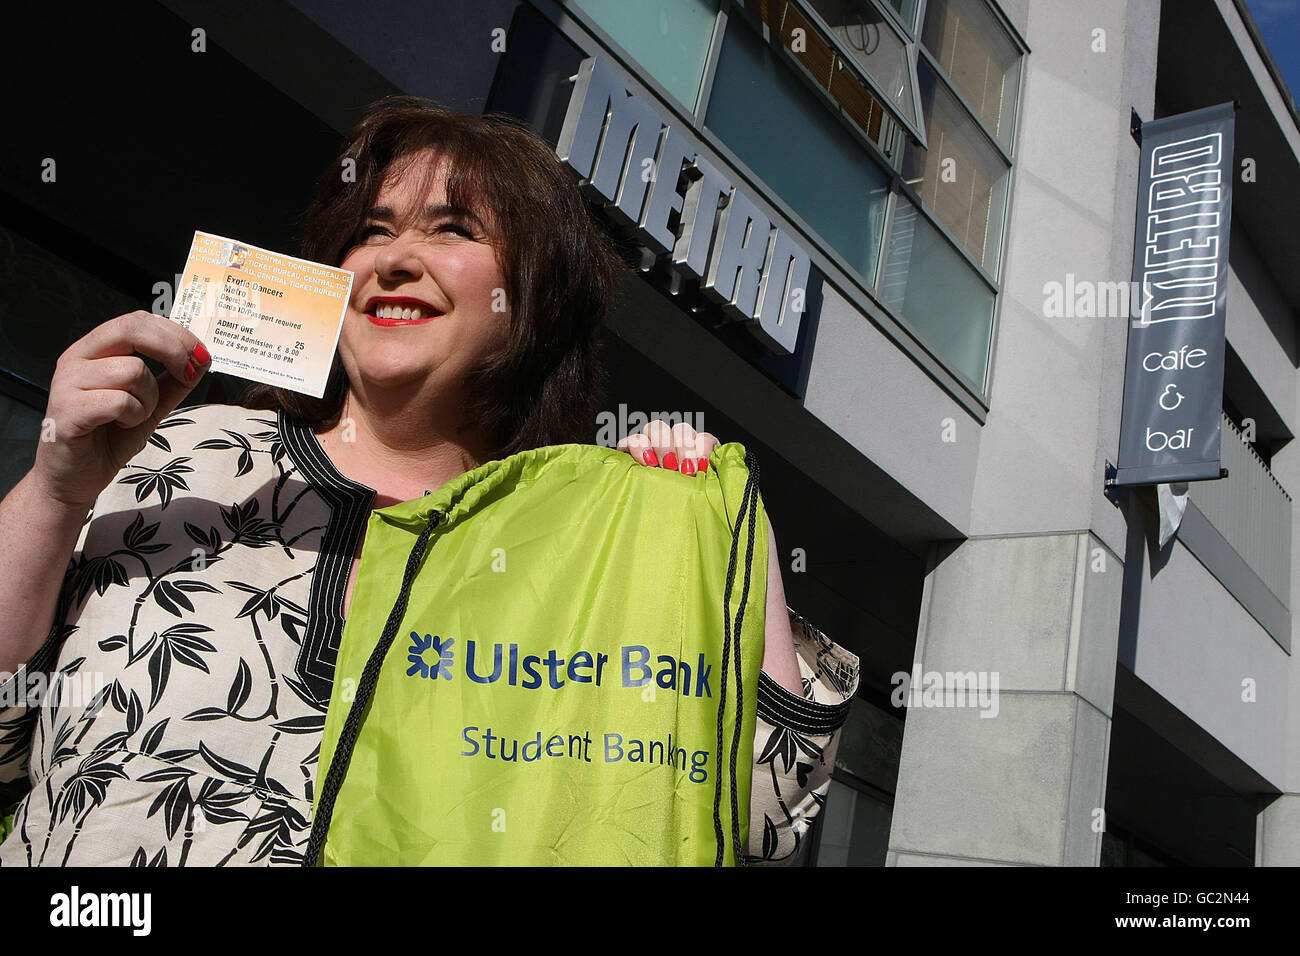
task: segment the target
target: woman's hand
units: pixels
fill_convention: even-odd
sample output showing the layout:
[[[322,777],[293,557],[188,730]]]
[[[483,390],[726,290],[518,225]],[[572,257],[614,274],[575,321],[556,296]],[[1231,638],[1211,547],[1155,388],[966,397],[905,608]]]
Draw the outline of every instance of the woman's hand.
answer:
[[[618,449],[628,452],[637,461],[652,467],[672,468],[688,475],[693,475],[707,470],[707,457],[719,443],[716,437],[706,432],[697,433],[690,425],[683,423],[670,427],[664,421],[656,419],[618,443]],[[768,520],[768,570],[764,652],[761,669],[792,693],[802,696],[802,681],[789,618],[781,573],[781,565],[774,532]]]
[[[162,316],[139,310],[104,322],[72,345],[60,356],[53,376],[42,435],[31,476],[45,496],[70,507],[88,509],[121,468],[142,449],[162,418],[172,411],[197,382],[211,360],[207,350],[193,333]],[[137,352],[163,363],[165,370],[155,377]]]
[[[696,432],[690,424],[680,423],[670,427],[666,422],[657,419],[644,426],[642,430],[626,437],[619,442],[617,448],[630,454],[636,461],[651,467],[659,467],[679,471],[685,475],[693,475],[707,471],[708,457],[720,441],[709,432]]]

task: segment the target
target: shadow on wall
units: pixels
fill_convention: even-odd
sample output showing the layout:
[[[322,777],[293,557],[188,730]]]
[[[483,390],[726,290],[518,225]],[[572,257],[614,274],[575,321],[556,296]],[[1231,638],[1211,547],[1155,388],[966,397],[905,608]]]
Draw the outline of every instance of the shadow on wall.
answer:
[[[1172,556],[1176,535],[1162,550],[1157,543],[1159,530],[1154,487],[1143,486],[1123,491],[1120,506],[1127,523],[1117,662],[1132,671],[1135,665],[1141,602],[1148,566],[1150,579],[1154,579],[1164,568]]]

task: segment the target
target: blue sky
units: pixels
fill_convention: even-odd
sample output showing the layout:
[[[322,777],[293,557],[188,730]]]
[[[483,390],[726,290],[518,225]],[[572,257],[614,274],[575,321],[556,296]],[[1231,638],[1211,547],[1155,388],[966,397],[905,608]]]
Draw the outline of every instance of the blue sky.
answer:
[[[1285,80],[1293,99],[1300,100],[1300,0],[1246,0],[1246,4],[1257,24]]]

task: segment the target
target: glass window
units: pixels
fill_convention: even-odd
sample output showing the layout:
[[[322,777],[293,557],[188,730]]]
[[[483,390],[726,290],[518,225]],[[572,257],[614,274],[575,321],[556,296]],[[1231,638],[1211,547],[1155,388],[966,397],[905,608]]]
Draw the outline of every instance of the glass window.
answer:
[[[832,777],[820,823],[816,862],[817,867],[885,866],[892,814],[892,808],[882,800],[845,784]]]
[[[809,0],[809,4],[847,51],[853,60],[875,83],[888,100],[890,106],[915,127],[920,128],[913,94],[915,83],[913,76],[912,53],[904,39],[869,0]]]
[[[925,219],[913,205],[898,196],[889,241],[887,265],[882,275],[880,293],[886,304],[902,315],[928,346],[951,367],[964,375],[982,394],[986,388],[986,370],[991,339],[994,293],[965,260],[950,246],[946,238]]]
[[[905,94],[899,93],[903,106],[888,102],[876,89],[889,86],[888,82],[863,66],[853,64],[832,42],[828,26],[821,17],[813,15],[811,5],[806,8],[790,0],[761,0],[755,5],[760,18],[780,38],[779,43],[805,72],[814,85],[824,91],[832,106],[861,130],[895,166],[901,154],[895,144],[901,137],[900,118],[920,129],[911,82],[904,78]],[[871,29],[864,34],[855,20],[852,33],[845,27],[837,43],[850,36],[845,49],[851,53],[853,41],[871,50],[879,46]],[[862,77],[872,75],[872,86]]]
[[[1010,153],[1011,140],[1019,78],[1020,52],[982,0],[928,0],[921,42],[948,78],[1002,146]]]
[[[571,0],[615,40],[656,80],[674,97],[692,111],[696,106],[712,36],[717,8],[715,0]]]
[[[903,732],[903,723],[896,713],[885,710],[859,697],[855,698],[842,732],[826,803],[818,822],[816,866],[884,866],[886,858]]]
[[[800,83],[748,26],[738,22],[727,30],[704,122],[717,136],[870,284],[874,283],[889,184],[888,176],[868,156],[865,148],[831,115],[817,96]]]
[[[1009,169],[973,120],[924,62],[919,70],[923,107],[927,120],[928,150],[909,143],[904,153],[903,177],[914,186],[923,204],[953,234],[961,245],[990,275],[997,276]]]

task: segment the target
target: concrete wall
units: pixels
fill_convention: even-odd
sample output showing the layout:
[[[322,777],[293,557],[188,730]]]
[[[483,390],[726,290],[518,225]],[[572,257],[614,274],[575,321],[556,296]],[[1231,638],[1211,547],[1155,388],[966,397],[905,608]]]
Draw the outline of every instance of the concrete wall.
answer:
[[[980,443],[980,426],[958,403],[827,282],[804,406],[956,528],[965,532],[970,526],[970,503]],[[945,441],[945,422],[951,422],[954,441]]]
[[[1047,318],[1044,314],[1044,284],[1066,281],[1067,273],[1088,281],[1128,281],[1131,269],[1138,148],[1127,131],[1130,106],[1150,114],[1154,91],[1159,5],[1145,0],[1105,0],[1068,12],[1059,4],[1010,5],[1013,18],[1024,19],[1027,56],[1002,302],[992,376],[991,411],[981,440],[971,522],[972,534],[984,535],[1091,529],[1114,551],[1123,553],[1124,527],[1121,517],[1103,496],[1104,462],[1116,454],[1126,331],[1125,318]],[[1093,51],[1093,29],[1105,30],[1105,53]]]
[[[1142,548],[1141,594],[1132,669],[1134,673],[1274,785],[1283,788],[1289,747],[1286,729],[1288,695],[1294,669],[1291,658],[1178,540],[1173,542],[1167,563],[1152,577],[1149,548]],[[1243,679],[1255,681],[1255,702],[1243,702]]]
[[[959,864],[964,861],[1037,865],[1097,865],[1102,833],[1093,826],[1105,804],[1107,761],[1123,576],[1120,562],[1091,535],[1085,533],[968,540],[937,562],[926,578],[914,673],[985,672],[998,686],[995,709],[919,703],[907,715],[891,834],[889,865]]]

